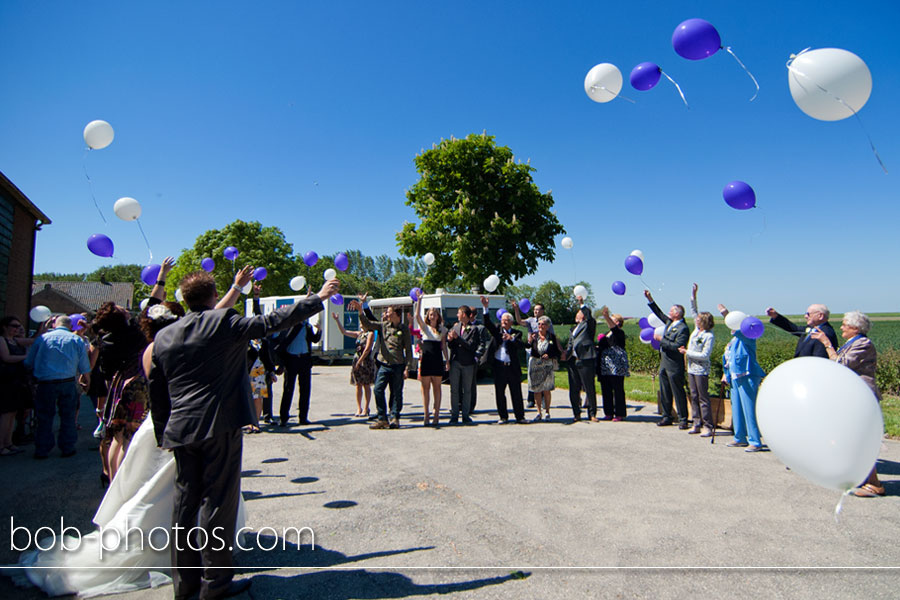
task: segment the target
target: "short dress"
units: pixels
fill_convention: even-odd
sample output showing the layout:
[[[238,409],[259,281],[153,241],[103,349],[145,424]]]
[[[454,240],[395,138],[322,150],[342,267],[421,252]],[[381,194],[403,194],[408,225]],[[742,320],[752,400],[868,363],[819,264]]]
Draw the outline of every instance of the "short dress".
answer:
[[[254,362],[249,372],[252,394],[254,399],[264,399],[268,397],[268,388],[266,378],[266,370],[261,360],[258,357]]]
[[[111,405],[107,427],[107,436],[113,436],[119,433],[123,434],[125,440],[129,440],[144,421],[149,411],[149,400],[148,383],[143,371],[140,361],[135,361],[116,373],[110,383],[108,401]]]
[[[28,372],[23,361],[13,363],[3,363],[0,367],[0,413],[9,413],[33,407],[32,391],[29,382]],[[3,338],[3,343],[7,343],[7,348],[11,356],[23,356],[27,354],[27,348],[8,338]]]
[[[442,350],[442,339],[447,330],[442,325],[436,337],[430,328],[426,326],[422,331],[422,338],[419,371],[419,376],[443,376],[445,363]]]
[[[360,331],[356,340],[356,351],[351,368],[350,381],[352,385],[372,385],[374,382],[376,370],[374,351],[370,351],[367,357],[361,361],[360,358],[365,348],[370,333],[365,331]]]
[[[532,357],[529,363],[528,371],[529,379],[529,392],[538,392],[551,391],[555,389],[555,372],[558,366],[558,361],[554,358],[550,358],[546,359],[537,357]],[[542,340],[538,337],[537,344],[537,349],[542,355],[547,353],[552,342],[549,338]]]

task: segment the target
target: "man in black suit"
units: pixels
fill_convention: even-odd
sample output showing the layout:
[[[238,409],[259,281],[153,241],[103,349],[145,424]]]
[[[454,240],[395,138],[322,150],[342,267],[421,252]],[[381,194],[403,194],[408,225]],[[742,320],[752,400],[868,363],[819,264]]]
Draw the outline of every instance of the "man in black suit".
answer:
[[[597,406],[594,380],[596,373],[596,359],[597,355],[595,345],[596,321],[593,317],[589,308],[583,304],[583,299],[579,297],[577,302],[581,305],[575,317],[576,324],[570,334],[566,349],[566,357],[569,387],[569,395],[573,413],[574,422],[581,421],[581,391],[585,391],[587,403],[587,416],[590,421],[597,422],[596,412]]]
[[[513,318],[510,313],[504,313],[501,319],[501,325],[499,329],[491,320],[488,308],[490,299],[482,295],[481,302],[483,306],[485,327],[490,334],[494,342],[496,350],[492,360],[496,403],[499,418],[498,424],[508,424],[509,417],[504,389],[509,386],[514,415],[517,423],[525,423],[523,398],[521,388],[521,369],[519,357],[519,352],[524,346],[521,337],[521,332],[512,328]]]
[[[179,286],[191,312],[159,333],[155,339],[149,381],[151,413],[158,445],[173,451],[176,459],[176,473],[171,550],[175,599],[188,598],[198,594],[201,599],[223,598],[238,594],[249,587],[250,579],[233,582],[232,551],[240,489],[242,427],[255,422],[247,364],[248,341],[292,326],[323,309],[323,302],[338,290],[338,280],[327,281],[319,294],[261,316],[245,318],[232,309],[214,309],[218,297],[214,279],[210,274],[201,271],[187,274]],[[241,288],[239,280],[233,287]]]
[[[306,319],[273,337],[273,341],[278,348],[277,357],[284,369],[283,380],[283,389],[279,415],[281,427],[287,427],[289,420],[289,415],[294,393],[295,381],[299,384],[298,409],[298,421],[300,425],[309,425],[308,415],[311,395],[312,357],[312,344],[321,341],[321,330],[317,327],[313,327]]]
[[[450,352],[450,362],[449,374],[451,397],[451,410],[450,423],[455,425],[458,421],[461,411],[463,424],[471,423],[472,396],[479,360],[486,348],[482,336],[482,327],[470,321],[472,312],[469,306],[463,305],[458,310],[457,314],[458,320],[449,331],[447,337],[447,342]]]
[[[673,425],[672,405],[674,400],[679,422],[679,429],[689,429],[688,420],[687,402],[685,390],[685,368],[684,357],[677,348],[687,346],[690,334],[684,320],[685,308],[681,305],[673,305],[670,309],[668,315],[664,314],[654,301],[649,290],[645,290],[644,294],[652,311],[665,325],[663,336],[655,335],[655,339],[660,342],[660,368],[659,373],[661,406],[663,414],[657,426]]]
[[[816,356],[828,359],[826,345],[810,336],[814,331],[819,330],[823,332],[834,347],[839,347],[836,335],[833,328],[828,321],[830,312],[824,304],[814,304],[809,306],[805,314],[807,326],[803,328],[798,326],[779,313],[772,307],[767,308],[767,313],[772,324],[794,335],[799,338],[795,352],[795,357],[808,356]]]

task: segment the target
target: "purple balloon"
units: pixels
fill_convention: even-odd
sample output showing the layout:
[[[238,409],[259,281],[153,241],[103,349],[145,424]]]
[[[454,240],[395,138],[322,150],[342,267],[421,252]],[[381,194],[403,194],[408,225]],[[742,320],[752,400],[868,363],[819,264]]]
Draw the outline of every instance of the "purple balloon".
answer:
[[[330,299],[332,303],[336,304],[337,305],[341,305],[344,303],[344,299],[342,295],[339,293],[334,293],[336,294],[332,295]]]
[[[239,252],[237,248],[233,246],[230,246],[225,249],[223,253],[225,258],[229,260],[234,261],[239,256]]]
[[[528,298],[522,298],[518,303],[519,310],[524,313],[526,313],[530,311],[532,307],[531,302]]]
[[[312,251],[308,251],[303,258],[304,263],[309,267],[314,266],[318,262],[319,258],[316,252]]]
[[[626,287],[623,281],[616,281],[612,284],[611,288],[614,293],[618,295],[624,295],[626,292]]]
[[[740,329],[742,334],[748,338],[752,339],[756,339],[762,336],[764,332],[764,325],[762,321],[757,318],[752,316],[748,316],[741,322]]]
[[[657,339],[653,339],[650,343],[651,347],[655,350],[659,350],[661,345],[660,346],[660,341],[656,340]]]
[[[642,317],[639,321],[638,324],[641,329],[641,330],[646,329],[648,328],[653,329],[650,325],[648,320],[646,317]]]
[[[642,329],[641,328],[640,337],[643,341],[648,342],[652,340],[654,335],[654,329],[651,327],[647,327]]]
[[[267,269],[264,267],[259,267],[253,271],[253,279],[257,281],[263,281],[267,276]]]
[[[495,314],[497,319],[497,320],[501,320],[502,316],[508,312],[505,309],[501,308],[497,310]]]
[[[410,297],[414,302],[418,300],[418,299],[423,293],[423,291],[418,287],[414,287],[410,289],[409,294]]]
[[[337,269],[341,271],[346,271],[349,265],[349,259],[345,253],[341,252],[342,253],[338,253],[334,260],[334,264]]]
[[[631,71],[630,78],[631,85],[636,89],[642,91],[646,91],[656,86],[660,79],[661,75],[661,69],[657,64],[650,62],[644,62],[639,64]]]
[[[755,207],[756,201],[755,193],[751,186],[744,182],[736,180],[727,184],[723,190],[723,198],[729,206],[738,210],[747,210]]]
[[[629,255],[625,260],[625,267],[628,272],[634,275],[641,275],[643,270],[643,263],[641,259],[637,256],[633,255]]]
[[[159,276],[161,269],[161,265],[157,264],[151,264],[144,267],[141,272],[141,279],[147,286],[154,286],[159,278]]]
[[[104,234],[92,234],[87,241],[87,248],[95,255],[103,257],[113,257],[114,247],[112,240]]]
[[[212,258],[206,257],[201,262],[201,267],[204,271],[208,272],[212,272],[215,267],[215,263]]]
[[[72,331],[80,331],[83,327],[84,316],[79,313],[74,313],[69,316],[71,320],[72,327]]]
[[[715,27],[707,21],[697,18],[684,21],[678,25],[672,35],[672,43],[675,50],[682,57],[691,60],[699,60],[704,59],[716,53],[721,47],[721,38]]]

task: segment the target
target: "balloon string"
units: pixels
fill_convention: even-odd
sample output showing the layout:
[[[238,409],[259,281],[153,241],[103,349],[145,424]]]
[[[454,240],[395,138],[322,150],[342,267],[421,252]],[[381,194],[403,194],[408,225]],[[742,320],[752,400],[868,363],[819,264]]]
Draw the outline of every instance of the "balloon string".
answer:
[[[682,100],[687,108],[690,109],[688,102],[687,102],[684,94],[678,83],[673,80],[670,76],[660,69],[660,73],[668,79],[676,88]]]
[[[750,102],[757,98],[760,87],[756,79],[734,52],[730,46],[727,46],[723,49],[730,54],[738,63],[742,67],[753,82],[756,88],[756,92],[754,94],[750,99]]]
[[[851,488],[842,493],[840,497],[834,510],[834,515],[835,523],[839,523],[840,519],[839,518],[842,512],[843,504],[845,498],[852,493],[853,489]]]
[[[755,238],[761,235],[766,229],[767,224],[765,211],[761,207],[757,206],[755,208],[759,209],[762,216],[762,229],[756,233],[751,236],[750,243],[752,244]]]
[[[576,264],[576,262],[574,256],[574,251],[571,251],[572,260],[573,266],[573,275],[576,285],[578,282]]]
[[[83,158],[83,167],[84,173],[89,184],[90,193],[94,203],[105,225],[109,225],[105,217],[102,212],[95,196],[93,184],[92,180],[89,175],[87,169],[86,165],[86,161],[90,148],[86,148]]]
[[[600,89],[608,93],[612,96],[611,100],[612,99],[619,97],[633,104],[637,103],[635,101],[625,96],[620,93],[615,93],[610,90],[604,86],[592,85],[591,88],[592,92],[594,90]]]
[[[871,149],[875,157],[885,174],[889,173],[879,154],[858,113],[848,104],[844,100],[828,91],[791,64],[797,55],[791,57],[786,65],[791,74],[795,76],[795,81],[804,91],[808,91],[796,77],[798,75],[806,78],[821,91],[834,99],[848,109],[856,119],[868,141]],[[804,50],[801,54],[807,50]]]
[[[149,260],[148,264],[152,264],[153,260],[153,253],[146,235],[143,229],[139,219],[137,219],[136,222],[147,247],[149,254]]]

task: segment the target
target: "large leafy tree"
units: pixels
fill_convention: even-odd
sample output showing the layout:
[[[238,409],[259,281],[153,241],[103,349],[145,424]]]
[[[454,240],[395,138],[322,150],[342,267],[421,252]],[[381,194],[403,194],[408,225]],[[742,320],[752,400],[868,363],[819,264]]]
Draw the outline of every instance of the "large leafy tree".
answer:
[[[420,257],[429,252],[436,256],[424,277],[427,287],[467,288],[480,285],[488,275],[495,274],[501,279],[501,287],[536,270],[540,259],[550,261],[554,258],[554,236],[565,232],[552,210],[554,203],[550,192],[542,193],[532,179],[533,168],[527,163],[516,162],[510,148],[496,145],[493,136],[470,134],[467,138],[446,140],[415,157],[415,165],[422,178],[407,192],[407,205],[413,206],[421,224],[406,223],[396,237],[401,254]]]

